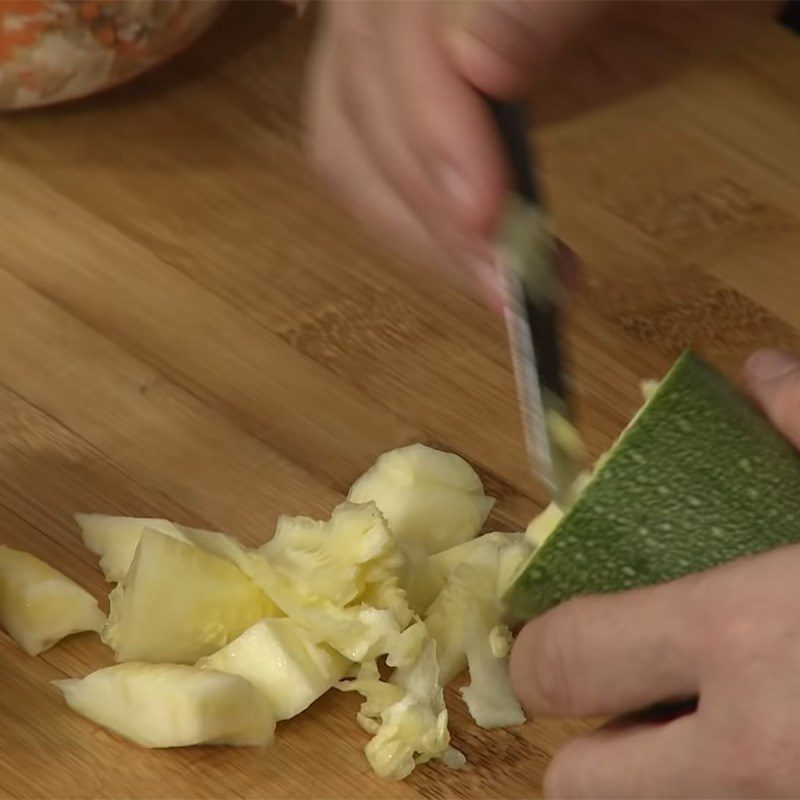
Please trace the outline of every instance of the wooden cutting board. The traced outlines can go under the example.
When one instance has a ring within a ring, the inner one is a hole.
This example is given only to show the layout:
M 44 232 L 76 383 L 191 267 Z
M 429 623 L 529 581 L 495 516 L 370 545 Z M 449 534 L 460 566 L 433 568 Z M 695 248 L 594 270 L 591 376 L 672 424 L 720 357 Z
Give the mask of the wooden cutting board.
M 251 4 L 233 9 L 204 42 L 169 68 L 107 97 L 58 110 L 5 116 L 0 126 L 0 541 L 43 557 L 101 597 L 108 591 L 70 521 L 75 510 L 158 516 L 229 531 L 254 544 L 269 537 L 279 512 L 325 516 L 379 452 L 418 440 L 459 452 L 477 466 L 498 503 L 491 527 L 519 531 L 546 500 L 528 476 L 502 326 L 480 307 L 428 278 L 415 277 L 371 244 L 329 201 L 304 166 L 298 142 L 302 67 L 311 25 L 269 5 Z M 541 141 L 559 232 L 585 261 L 584 283 L 571 320 L 570 345 L 576 368 L 583 430 L 594 456 L 606 448 L 639 404 L 638 380 L 660 374 L 687 343 L 731 372 L 751 349 L 766 344 L 800 348 L 800 146 L 800 42 L 769 25 L 733 54 L 709 58 L 649 92 L 619 95 L 607 106 L 589 89 L 595 110 L 566 116 L 586 95 L 585 82 L 561 90 L 548 107 L 559 120 L 542 132 Z M 110 664 L 109 654 L 93 636 L 74 637 L 39 658 L 28 658 L 0 634 L 0 795 L 18 798 L 161 797 L 538 797 L 546 764 L 560 744 L 586 725 L 539 719 L 516 731 L 483 732 L 469 722 L 457 697 L 451 693 L 453 739 L 470 761 L 461 773 L 427 765 L 402 784 L 373 778 L 361 753 L 367 737 L 355 724 L 357 697 L 332 692 L 301 717 L 281 725 L 276 745 L 268 751 L 205 748 L 141 751 L 69 712 L 48 681 Z

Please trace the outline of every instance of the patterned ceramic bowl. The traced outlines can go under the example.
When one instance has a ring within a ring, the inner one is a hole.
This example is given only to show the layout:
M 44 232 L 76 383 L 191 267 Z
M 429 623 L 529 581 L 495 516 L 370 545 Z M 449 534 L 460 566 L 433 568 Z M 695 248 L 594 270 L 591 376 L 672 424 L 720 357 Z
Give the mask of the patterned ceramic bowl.
M 224 0 L 0 0 L 0 109 L 6 110 L 53 104 L 90 95 L 127 81 L 163 62 L 190 44 L 210 26 L 224 7 Z

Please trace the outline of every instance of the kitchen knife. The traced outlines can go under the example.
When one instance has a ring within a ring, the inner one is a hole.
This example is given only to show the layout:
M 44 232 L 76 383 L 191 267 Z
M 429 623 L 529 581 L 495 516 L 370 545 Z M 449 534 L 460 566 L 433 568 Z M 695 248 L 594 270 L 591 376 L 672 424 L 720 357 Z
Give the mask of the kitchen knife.
M 580 436 L 574 424 L 569 395 L 570 382 L 565 367 L 560 336 L 561 306 L 563 291 L 556 242 L 541 200 L 529 147 L 526 109 L 523 105 L 499 102 L 486 98 L 498 127 L 510 169 L 513 185 L 498 235 L 498 253 L 506 290 L 505 315 L 520 402 L 527 449 L 532 464 L 556 504 L 563 509 L 571 503 L 583 464 L 584 450 Z

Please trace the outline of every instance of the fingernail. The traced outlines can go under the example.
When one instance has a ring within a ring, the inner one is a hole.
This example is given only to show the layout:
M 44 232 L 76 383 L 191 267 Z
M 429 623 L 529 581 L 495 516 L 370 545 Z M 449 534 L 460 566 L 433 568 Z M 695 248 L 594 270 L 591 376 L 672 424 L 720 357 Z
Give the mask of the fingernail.
M 770 382 L 781 378 L 791 372 L 800 368 L 800 361 L 792 355 L 773 349 L 766 349 L 757 352 L 749 357 L 745 363 L 744 368 L 745 375 L 752 381 L 759 382 Z
M 446 162 L 440 169 L 440 181 L 458 214 L 465 216 L 469 215 L 473 205 L 473 188 L 471 182 L 460 169 Z

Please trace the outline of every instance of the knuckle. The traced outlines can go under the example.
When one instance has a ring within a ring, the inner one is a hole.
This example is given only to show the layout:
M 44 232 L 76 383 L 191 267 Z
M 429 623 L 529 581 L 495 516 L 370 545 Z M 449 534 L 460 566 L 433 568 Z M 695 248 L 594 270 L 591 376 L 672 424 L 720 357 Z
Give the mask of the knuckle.
M 792 634 L 791 628 L 781 614 L 776 614 L 774 609 L 767 608 L 751 598 L 752 602 L 746 604 L 736 604 L 717 627 L 714 636 L 716 647 L 710 650 L 715 652 L 730 665 L 751 669 L 767 660 L 772 660 L 778 651 L 785 647 L 787 640 Z
M 531 19 L 532 4 L 526 0 L 507 0 L 507 2 L 490 4 L 482 14 L 477 14 L 466 34 L 470 45 L 466 57 L 459 58 L 461 68 L 465 71 L 469 80 L 485 91 L 506 96 L 524 90 L 531 79 L 531 67 L 536 65 L 543 51 L 553 49 L 549 26 L 540 24 L 535 11 Z
M 760 642 L 761 632 L 757 621 L 750 612 L 744 611 L 725 620 L 717 629 L 716 636 L 719 652 L 724 653 L 724 657 L 733 660 L 749 660 L 758 648 L 756 642 Z

